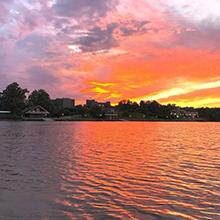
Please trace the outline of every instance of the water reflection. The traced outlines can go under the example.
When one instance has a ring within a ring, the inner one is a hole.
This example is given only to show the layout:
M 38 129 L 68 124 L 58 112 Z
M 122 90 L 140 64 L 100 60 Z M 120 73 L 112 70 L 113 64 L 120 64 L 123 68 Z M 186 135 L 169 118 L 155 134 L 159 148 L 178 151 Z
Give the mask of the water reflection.
M 169 123 L 113 122 L 37 123 L 0 122 L 1 131 L 0 136 L 1 145 L 0 166 L 0 219 L 147 219 L 220 219 L 220 182 L 219 177 L 220 160 L 218 156 L 220 152 L 220 126 L 216 123 Z

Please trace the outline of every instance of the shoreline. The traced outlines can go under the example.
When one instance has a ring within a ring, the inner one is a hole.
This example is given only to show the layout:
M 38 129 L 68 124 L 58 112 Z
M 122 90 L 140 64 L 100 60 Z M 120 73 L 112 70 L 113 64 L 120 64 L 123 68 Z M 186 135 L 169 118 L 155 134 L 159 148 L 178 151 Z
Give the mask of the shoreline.
M 103 122 L 101 121 L 106 122 L 220 122 L 220 121 L 203 120 L 186 120 L 188 119 L 180 120 L 174 120 L 158 119 L 148 119 L 144 120 L 138 119 L 121 119 L 113 120 L 91 119 L 85 119 L 87 120 L 81 119 L 75 119 L 67 120 L 63 119 L 59 120 L 60 119 L 56 120 L 58 119 L 52 121 L 66 122 L 70 121 L 69 122 L 73 121 L 80 122 L 84 121 L 93 122 L 93 121 L 96 122 L 96 121 L 99 122 Z
M 0 122 L 5 121 L 9 121 L 14 122 L 12 121 L 23 122 L 220 122 L 220 121 L 209 120 L 203 119 L 192 120 L 184 119 L 179 120 L 173 119 L 174 120 L 166 119 L 127 119 L 116 119 L 112 120 L 100 119 L 85 119 L 81 118 L 74 119 L 56 118 L 48 118 L 44 119 L 0 119 Z

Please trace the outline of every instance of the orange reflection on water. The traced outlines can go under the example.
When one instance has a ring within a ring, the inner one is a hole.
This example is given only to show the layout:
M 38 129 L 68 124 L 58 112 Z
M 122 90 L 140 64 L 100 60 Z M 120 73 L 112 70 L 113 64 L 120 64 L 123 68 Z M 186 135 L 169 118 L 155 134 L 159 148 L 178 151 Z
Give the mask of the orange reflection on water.
M 68 195 L 66 199 L 72 201 L 73 209 L 75 203 L 79 203 L 76 209 L 82 213 L 89 213 L 93 216 L 109 217 L 127 219 L 156 219 L 160 217 L 190 219 L 197 219 L 202 217 L 203 215 L 212 216 L 216 209 L 220 208 L 217 201 L 220 197 L 216 192 L 219 181 L 218 177 L 220 173 L 217 165 L 220 161 L 215 154 L 220 151 L 215 145 L 220 142 L 219 137 L 216 133 L 220 134 L 220 127 L 217 127 L 211 123 L 204 125 L 196 123 L 122 122 L 84 122 L 73 124 L 75 131 L 71 146 L 63 151 L 68 162 L 61 186 L 62 190 Z M 210 136 L 210 131 L 215 127 L 216 134 Z M 212 209 L 209 208 L 211 202 L 216 207 Z M 72 206 L 70 201 L 67 206 Z M 203 202 L 209 200 L 209 204 Z M 209 140 L 206 139 L 209 134 Z M 215 148 L 214 152 L 211 148 Z

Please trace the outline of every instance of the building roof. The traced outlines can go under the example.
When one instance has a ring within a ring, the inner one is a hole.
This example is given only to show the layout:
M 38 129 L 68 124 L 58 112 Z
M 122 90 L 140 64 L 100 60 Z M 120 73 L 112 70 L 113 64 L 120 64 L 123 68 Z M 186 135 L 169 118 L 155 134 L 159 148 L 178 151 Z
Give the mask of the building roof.
M 46 109 L 39 105 L 33 107 L 31 107 L 25 110 L 24 109 L 24 114 L 43 114 L 41 113 L 45 114 L 49 114 L 49 113 Z
M 10 114 L 12 112 L 10 111 L 0 111 L 0 114 Z

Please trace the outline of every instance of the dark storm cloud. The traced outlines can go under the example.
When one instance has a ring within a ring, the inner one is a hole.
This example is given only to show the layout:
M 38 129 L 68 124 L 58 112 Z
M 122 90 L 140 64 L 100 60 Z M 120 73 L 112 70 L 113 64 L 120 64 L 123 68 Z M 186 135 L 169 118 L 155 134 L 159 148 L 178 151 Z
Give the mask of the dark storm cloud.
M 136 33 L 144 33 L 152 29 L 149 28 L 145 26 L 151 22 L 149 21 L 137 21 L 133 20 L 131 21 L 130 22 L 126 24 L 127 23 L 123 24 L 123 25 L 120 29 L 122 33 L 124 36 L 128 36 L 132 35 Z
M 116 29 L 118 25 L 115 23 L 113 23 L 109 25 L 104 29 L 102 29 L 99 27 L 98 26 L 93 28 L 88 32 L 86 36 L 83 36 L 74 41 L 74 44 L 80 45 L 80 49 L 84 52 L 89 52 L 102 50 L 106 50 L 111 48 L 117 45 L 117 41 L 114 39 L 113 34 L 114 30 Z
M 73 44 L 79 45 L 80 49 L 84 52 L 90 52 L 102 50 L 106 50 L 119 46 L 120 38 L 130 36 L 136 34 L 140 34 L 145 33 L 153 29 L 146 26 L 151 22 L 147 21 L 142 21 L 132 20 L 128 22 L 111 23 L 106 26 L 106 28 L 101 28 L 98 26 L 96 26 L 91 29 L 87 32 L 84 33 L 83 36 L 79 37 L 75 40 L 74 39 Z
M 95 16 L 99 17 L 104 16 L 107 12 L 107 11 L 111 9 L 117 4 L 117 0 L 69 0 L 57 0 L 56 4 L 52 7 L 59 16 L 68 17 L 80 17 L 85 16 L 91 19 L 91 18 Z

